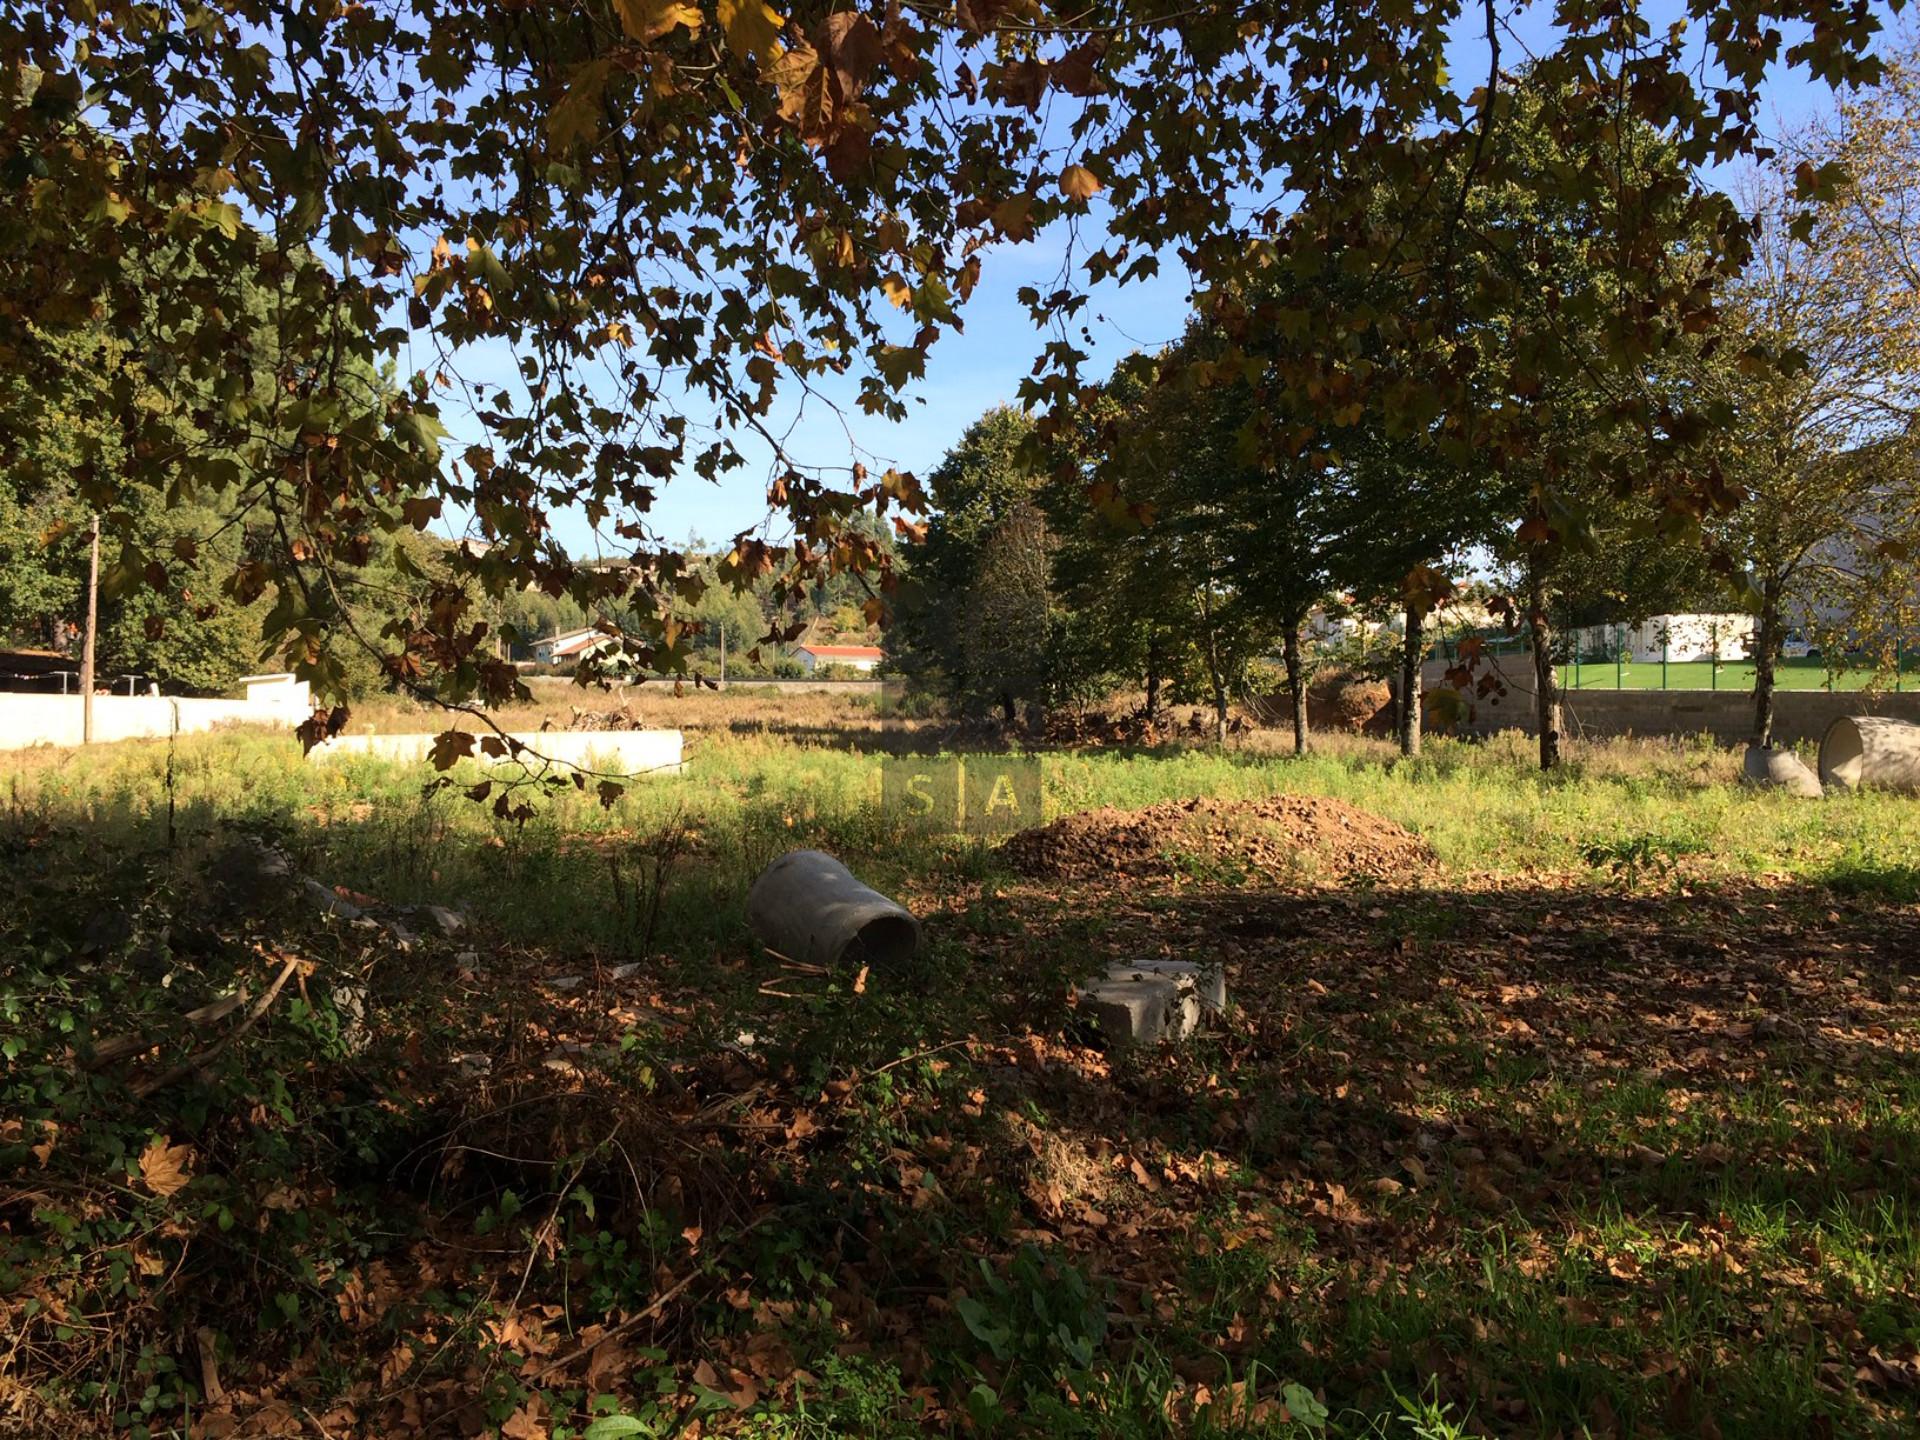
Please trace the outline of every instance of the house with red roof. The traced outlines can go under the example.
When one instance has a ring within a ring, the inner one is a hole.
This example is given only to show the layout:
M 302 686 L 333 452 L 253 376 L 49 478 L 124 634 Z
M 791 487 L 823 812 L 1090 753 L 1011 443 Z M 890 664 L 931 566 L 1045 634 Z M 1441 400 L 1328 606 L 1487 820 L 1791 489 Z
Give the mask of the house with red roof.
M 824 667 L 842 667 L 865 673 L 873 671 L 884 659 L 884 650 L 874 646 L 806 643 L 795 647 L 792 656 L 807 673 L 811 674 Z

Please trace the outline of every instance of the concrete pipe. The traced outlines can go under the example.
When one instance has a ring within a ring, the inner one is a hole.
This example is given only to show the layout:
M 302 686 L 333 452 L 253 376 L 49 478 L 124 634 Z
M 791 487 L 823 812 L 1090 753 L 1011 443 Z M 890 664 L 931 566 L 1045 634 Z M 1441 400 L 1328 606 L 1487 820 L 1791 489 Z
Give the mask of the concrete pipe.
M 1757 787 L 1782 789 L 1790 794 L 1805 798 L 1820 798 L 1824 792 L 1821 782 L 1791 750 L 1766 748 L 1756 744 L 1747 746 L 1743 762 L 1743 771 L 1746 782 Z
M 755 881 L 748 898 L 747 918 L 754 935 L 771 951 L 792 960 L 827 966 L 845 961 L 884 966 L 908 960 L 916 953 L 920 939 L 920 924 L 904 907 L 859 882 L 840 861 L 822 851 L 796 850 L 774 860 Z
M 1920 793 L 1920 725 L 1885 717 L 1857 716 L 1836 719 L 1824 733 L 1818 756 L 1819 777 L 1824 785 L 1846 789 L 1868 786 Z

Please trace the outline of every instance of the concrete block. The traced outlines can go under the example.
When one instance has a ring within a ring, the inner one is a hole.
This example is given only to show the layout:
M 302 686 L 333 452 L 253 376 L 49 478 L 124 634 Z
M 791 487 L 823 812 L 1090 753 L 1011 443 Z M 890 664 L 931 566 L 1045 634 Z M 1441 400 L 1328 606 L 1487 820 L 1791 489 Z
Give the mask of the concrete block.
M 1079 997 L 1078 1008 L 1097 1022 L 1111 1044 L 1153 1044 L 1163 1039 L 1182 1040 L 1198 1028 L 1202 1004 L 1190 978 L 1144 974 L 1107 977 L 1084 989 Z
M 1204 966 L 1195 962 L 1164 960 L 1149 960 L 1108 967 L 1107 979 L 1126 979 L 1158 976 L 1191 983 L 1203 1006 L 1215 1012 L 1223 1010 L 1226 1003 L 1226 987 L 1223 969 L 1216 966 Z

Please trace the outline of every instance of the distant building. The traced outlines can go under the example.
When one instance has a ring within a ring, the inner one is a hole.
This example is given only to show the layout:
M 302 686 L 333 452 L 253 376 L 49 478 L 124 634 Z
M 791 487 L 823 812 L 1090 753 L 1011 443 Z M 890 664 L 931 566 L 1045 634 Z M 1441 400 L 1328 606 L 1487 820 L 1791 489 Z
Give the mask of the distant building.
M 612 638 L 593 627 L 584 627 L 552 635 L 535 642 L 532 648 L 535 662 L 544 665 L 555 665 L 576 662 L 612 642 Z
M 1743 661 L 1751 656 L 1756 618 L 1744 613 L 1695 613 L 1653 616 L 1634 625 L 1614 624 L 1583 627 L 1576 633 L 1582 658 L 1612 660 L 1620 650 L 1628 661 L 1635 663 L 1683 662 L 1719 659 L 1724 662 Z
M 811 674 L 821 667 L 830 666 L 843 667 L 865 673 L 873 671 L 884 659 L 884 651 L 879 647 L 856 645 L 802 644 L 793 649 L 793 657 L 807 673 Z

